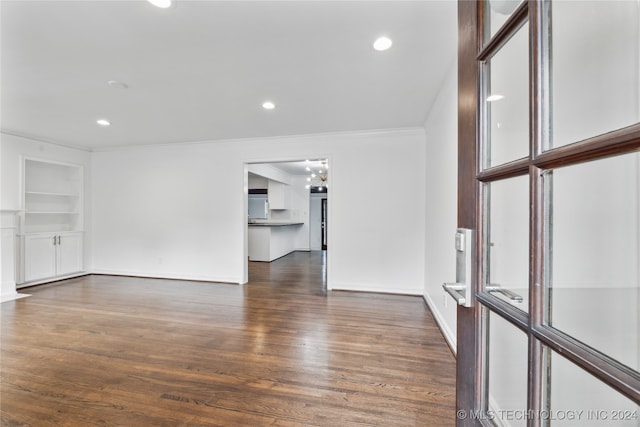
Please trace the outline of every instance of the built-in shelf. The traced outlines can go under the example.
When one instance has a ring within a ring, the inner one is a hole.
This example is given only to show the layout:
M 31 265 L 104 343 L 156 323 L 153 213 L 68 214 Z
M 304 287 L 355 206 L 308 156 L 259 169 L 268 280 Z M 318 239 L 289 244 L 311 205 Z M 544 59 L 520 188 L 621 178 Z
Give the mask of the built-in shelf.
M 82 202 L 83 184 L 83 166 L 61 163 L 40 159 L 24 158 L 24 179 L 23 196 L 24 218 L 21 230 L 23 234 L 48 232 L 79 231 L 83 228 Z
M 23 169 L 23 206 L 19 215 L 21 219 L 19 243 L 21 247 L 21 254 L 18 283 L 23 286 L 36 282 L 51 280 L 61 277 L 83 272 L 83 166 L 40 159 L 24 158 Z

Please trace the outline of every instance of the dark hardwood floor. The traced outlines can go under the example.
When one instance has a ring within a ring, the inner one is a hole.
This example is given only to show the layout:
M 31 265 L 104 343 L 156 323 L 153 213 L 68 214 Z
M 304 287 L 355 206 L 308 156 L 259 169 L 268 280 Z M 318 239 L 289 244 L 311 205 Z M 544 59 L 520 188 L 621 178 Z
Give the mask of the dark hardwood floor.
M 298 252 L 270 263 L 250 263 L 250 283 L 238 285 L 93 275 L 28 289 L 31 297 L 1 304 L 0 414 L 2 426 L 444 426 L 455 424 L 455 361 L 421 297 L 324 291 L 324 259 L 321 252 Z

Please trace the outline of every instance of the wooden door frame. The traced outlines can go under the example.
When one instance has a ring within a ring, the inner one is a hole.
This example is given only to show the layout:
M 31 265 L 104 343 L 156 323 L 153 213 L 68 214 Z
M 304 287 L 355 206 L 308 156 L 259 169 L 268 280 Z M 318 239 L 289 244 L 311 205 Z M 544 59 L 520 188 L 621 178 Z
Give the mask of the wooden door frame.
M 476 177 L 476 169 L 478 129 L 477 123 L 478 111 L 478 89 L 479 71 L 476 58 L 479 43 L 478 24 L 478 2 L 461 0 L 458 4 L 458 186 L 457 227 L 478 230 L 478 213 L 476 208 L 478 199 L 478 187 Z M 475 292 L 468 296 L 472 301 L 471 307 L 457 306 L 457 339 L 456 408 L 466 411 L 463 416 L 457 416 L 457 426 L 477 426 L 479 422 L 465 415 L 481 409 L 482 366 L 481 361 L 481 307 L 475 299 Z M 472 267 L 472 278 L 477 278 L 478 252 L 477 236 L 474 243 L 475 249 L 475 261 Z M 472 289 L 477 289 L 477 280 L 473 280 Z

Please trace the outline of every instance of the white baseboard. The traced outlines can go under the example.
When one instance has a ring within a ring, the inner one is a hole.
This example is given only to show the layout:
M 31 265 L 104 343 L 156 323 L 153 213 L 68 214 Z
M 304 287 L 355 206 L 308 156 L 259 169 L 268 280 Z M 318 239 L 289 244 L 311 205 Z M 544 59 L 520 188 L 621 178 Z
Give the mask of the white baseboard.
M 9 293 L 0 295 L 0 303 L 2 303 L 19 299 L 31 296 L 30 294 L 23 294 L 15 292 L 13 293 Z
M 437 324 L 455 357 L 456 354 L 456 334 L 452 332 L 446 323 L 440 312 L 436 307 L 432 300 L 427 293 L 422 295 L 435 320 Z
M 86 271 L 81 271 L 83 272 L 79 272 L 61 276 L 52 277 L 44 279 L 21 283 L 16 285 L 17 290 L 18 289 L 38 285 L 74 278 L 89 275 L 90 273 Z
M 418 289 L 394 288 L 393 289 L 382 286 L 381 287 L 359 286 L 356 284 L 336 283 L 332 283 L 330 287 L 328 283 L 328 289 L 332 290 L 343 291 L 365 292 L 376 293 L 394 294 L 403 295 L 415 295 L 417 296 L 422 295 L 422 290 Z
M 122 270 L 98 269 L 94 269 L 90 274 L 97 274 L 119 276 L 142 277 L 147 278 L 168 279 L 175 280 L 198 281 L 223 283 L 240 284 L 241 280 L 236 277 L 232 278 L 228 277 L 216 277 L 169 273 L 155 273 L 151 272 Z

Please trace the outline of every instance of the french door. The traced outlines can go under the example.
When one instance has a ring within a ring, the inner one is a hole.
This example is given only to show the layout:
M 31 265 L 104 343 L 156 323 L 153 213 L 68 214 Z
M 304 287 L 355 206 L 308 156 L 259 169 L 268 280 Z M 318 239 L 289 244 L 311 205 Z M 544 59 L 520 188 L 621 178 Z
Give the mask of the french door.
M 458 2 L 459 34 L 459 168 L 458 227 L 474 230 L 471 307 L 457 307 L 457 425 L 540 426 L 640 426 L 640 1 L 468 1 Z

